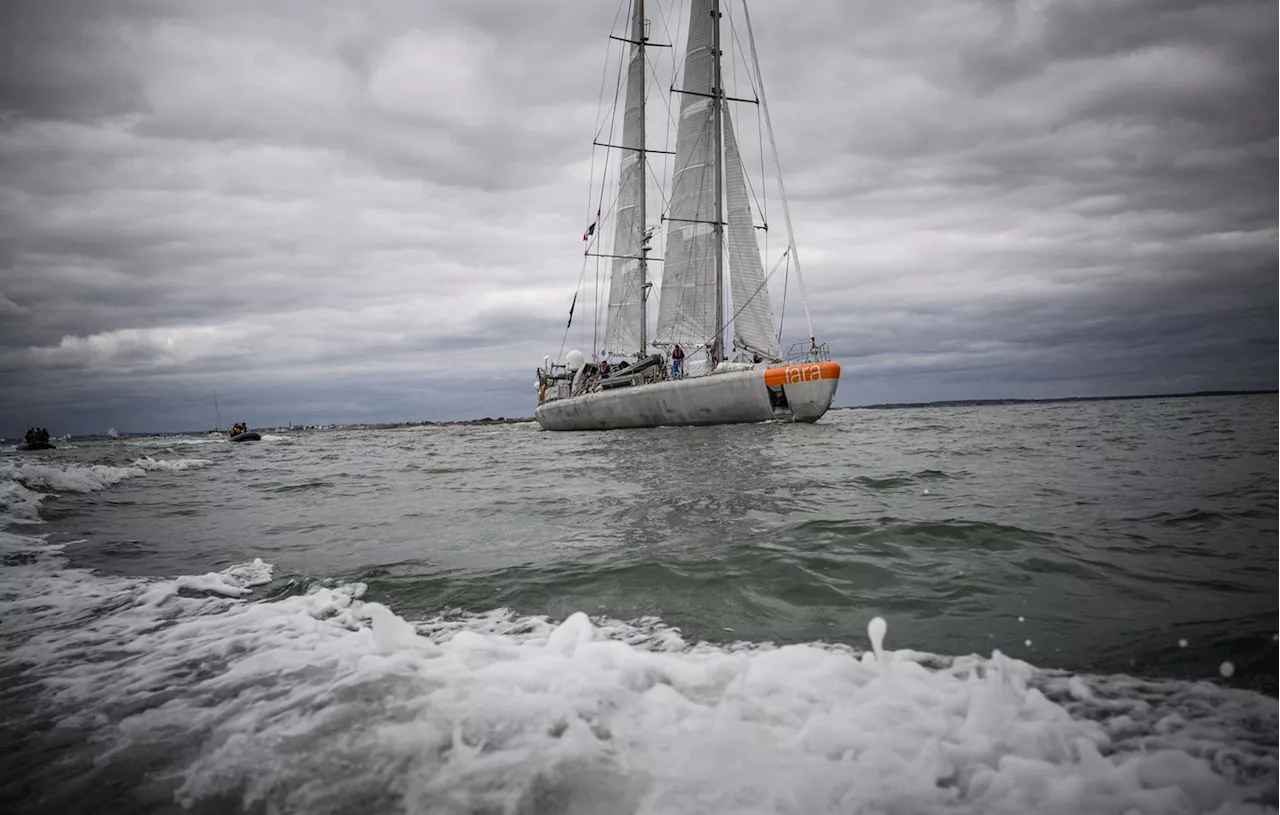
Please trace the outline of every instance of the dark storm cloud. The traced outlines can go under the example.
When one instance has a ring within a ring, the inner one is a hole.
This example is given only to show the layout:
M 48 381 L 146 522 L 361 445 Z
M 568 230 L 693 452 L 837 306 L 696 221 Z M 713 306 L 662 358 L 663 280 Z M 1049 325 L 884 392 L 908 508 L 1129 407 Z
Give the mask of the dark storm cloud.
M 257 422 L 531 413 L 531 366 L 560 348 L 587 219 L 592 137 L 609 33 L 620 6 L 600 3 L 224 2 L 46 0 L 4 4 L 0 42 L 0 423 L 75 423 L 74 430 L 204 427 L 208 392 L 233 392 Z M 843 403 L 1276 385 L 1276 4 L 1267 2 L 950 2 L 937 2 L 757 4 L 752 15 L 818 333 L 847 364 Z M 655 39 L 682 45 L 687 24 L 667 4 L 648 4 Z M 581 296 L 569 345 L 591 346 L 590 289 Z M 795 290 L 789 291 L 784 346 L 805 334 Z M 746 30 L 734 9 L 726 45 L 739 72 Z M 746 152 L 755 127 L 749 107 L 736 113 Z M 669 83 L 669 51 L 655 55 L 659 86 Z M 655 91 L 651 124 L 665 120 Z
M 819 263 L 844 265 L 839 297 L 822 301 L 823 324 L 840 326 L 832 344 L 862 372 L 883 374 L 876 398 L 895 398 L 883 381 L 915 384 L 925 378 L 913 361 L 937 370 L 923 399 L 954 391 L 940 381 L 985 372 L 973 395 L 1049 396 L 1083 390 L 1144 390 L 1194 382 L 1196 387 L 1274 386 L 1276 361 L 1276 115 L 1275 6 L 1268 4 L 1076 3 L 904 6 L 872 20 L 857 3 L 832 15 L 852 31 L 848 57 L 827 74 L 810 75 L 810 87 L 848 101 L 847 107 L 791 107 L 810 121 L 817 148 L 800 153 L 797 210 L 820 214 Z M 824 147 L 837 150 L 839 174 L 823 166 Z M 831 54 L 844 50 L 833 37 Z

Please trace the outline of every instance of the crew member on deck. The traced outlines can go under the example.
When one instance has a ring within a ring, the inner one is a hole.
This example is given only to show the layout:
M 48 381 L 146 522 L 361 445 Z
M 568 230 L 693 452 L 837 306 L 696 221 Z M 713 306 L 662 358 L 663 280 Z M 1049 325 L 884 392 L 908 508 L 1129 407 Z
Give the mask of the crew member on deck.
M 599 368 L 599 374 L 601 379 L 609 378 L 609 365 L 606 359 L 602 359 Z
M 685 355 L 680 345 L 676 344 L 673 348 L 671 353 L 672 365 L 672 378 L 680 378 L 682 371 L 682 364 Z

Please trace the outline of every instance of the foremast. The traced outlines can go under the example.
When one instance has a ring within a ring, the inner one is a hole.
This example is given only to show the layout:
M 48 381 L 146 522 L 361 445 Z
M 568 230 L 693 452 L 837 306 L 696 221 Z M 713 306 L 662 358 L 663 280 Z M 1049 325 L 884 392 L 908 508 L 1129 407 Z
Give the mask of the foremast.
M 647 225 L 646 179 L 647 161 L 646 126 L 646 24 L 642 0 L 633 0 L 628 37 L 610 37 L 629 44 L 628 61 L 621 142 L 617 144 L 595 144 L 620 150 L 615 233 L 612 253 L 604 256 L 611 259 L 612 269 L 610 280 L 607 323 L 603 349 L 606 354 L 646 356 L 648 347 L 647 314 L 649 232 Z

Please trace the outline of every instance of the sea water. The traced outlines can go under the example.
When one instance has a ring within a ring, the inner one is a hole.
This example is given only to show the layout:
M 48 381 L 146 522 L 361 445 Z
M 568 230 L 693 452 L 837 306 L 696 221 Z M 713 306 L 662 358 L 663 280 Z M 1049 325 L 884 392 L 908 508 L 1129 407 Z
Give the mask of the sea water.
M 70 441 L 47 453 L 0 457 L 0 632 L 3 636 L 0 809 L 17 812 L 598 813 L 1275 813 L 1277 796 L 1275 396 L 918 410 L 832 412 L 819 424 L 554 434 L 527 425 L 277 434 L 251 445 L 198 437 Z

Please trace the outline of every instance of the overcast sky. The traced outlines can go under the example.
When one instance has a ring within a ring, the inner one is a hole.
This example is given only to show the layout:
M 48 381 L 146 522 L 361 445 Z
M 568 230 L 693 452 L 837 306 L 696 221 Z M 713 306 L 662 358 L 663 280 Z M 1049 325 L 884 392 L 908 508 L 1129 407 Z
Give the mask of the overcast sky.
M 6 0 L 0 31 L 0 436 L 40 423 L 56 433 L 192 429 L 213 426 L 215 389 L 226 425 L 533 415 L 535 366 L 559 350 L 582 256 L 601 83 L 618 4 L 611 1 L 241 0 Z M 837 404 L 1277 387 L 1277 16 L 1275 0 L 810 1 L 756 3 L 752 17 L 818 335 L 845 368 Z M 590 308 L 580 300 L 569 346 L 590 345 Z M 788 298 L 784 347 L 805 335 L 793 289 Z M 666 41 L 666 2 L 651 10 L 654 38 Z

